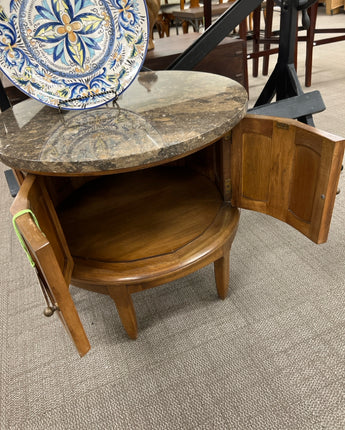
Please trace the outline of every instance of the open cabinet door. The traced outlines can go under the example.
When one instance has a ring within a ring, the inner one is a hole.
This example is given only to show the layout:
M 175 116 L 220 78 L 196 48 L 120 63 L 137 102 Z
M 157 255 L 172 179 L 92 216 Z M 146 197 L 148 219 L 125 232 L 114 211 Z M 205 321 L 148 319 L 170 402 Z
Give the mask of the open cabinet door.
M 53 205 L 43 182 L 42 178 L 32 175 L 27 175 L 11 207 L 11 213 L 15 218 L 14 222 L 27 251 L 32 260 L 32 265 L 36 268 L 36 272 L 50 311 L 57 311 L 67 331 L 70 335 L 80 355 L 85 355 L 91 348 L 69 290 L 69 285 L 73 268 L 73 261 Z
M 248 115 L 233 129 L 231 149 L 231 175 L 232 195 L 231 202 L 233 206 L 253 210 L 273 216 L 287 223 L 295 228 L 316 243 L 322 243 L 327 240 L 342 162 L 344 150 L 344 140 L 340 138 L 294 120 L 256 115 Z

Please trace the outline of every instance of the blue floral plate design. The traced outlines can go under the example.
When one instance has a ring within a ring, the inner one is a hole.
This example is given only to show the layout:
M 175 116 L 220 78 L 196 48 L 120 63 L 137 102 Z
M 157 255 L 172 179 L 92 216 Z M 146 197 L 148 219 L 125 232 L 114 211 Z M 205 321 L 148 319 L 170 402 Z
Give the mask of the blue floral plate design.
M 9 12 L 0 6 L 0 67 L 13 84 L 30 96 L 50 106 L 65 109 L 90 109 L 106 103 L 117 97 L 131 84 L 141 67 L 147 51 L 148 35 L 148 18 L 145 0 L 10 0 Z

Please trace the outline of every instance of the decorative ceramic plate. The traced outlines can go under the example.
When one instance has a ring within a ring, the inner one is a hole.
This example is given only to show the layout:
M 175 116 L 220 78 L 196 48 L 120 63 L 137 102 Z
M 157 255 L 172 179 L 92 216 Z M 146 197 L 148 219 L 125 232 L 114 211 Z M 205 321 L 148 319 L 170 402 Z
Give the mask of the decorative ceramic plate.
M 87 109 L 99 106 L 112 100 L 122 93 L 132 82 L 140 69 L 146 54 L 148 39 L 148 21 L 145 0 L 11 0 L 8 14 L 0 5 L 0 67 L 13 84 L 32 97 L 48 105 L 65 109 Z

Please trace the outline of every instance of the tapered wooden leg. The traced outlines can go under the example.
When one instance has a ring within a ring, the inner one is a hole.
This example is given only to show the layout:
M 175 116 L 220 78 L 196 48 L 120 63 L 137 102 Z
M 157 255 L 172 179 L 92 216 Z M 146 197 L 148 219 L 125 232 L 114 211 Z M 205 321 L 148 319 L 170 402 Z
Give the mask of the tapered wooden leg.
M 108 292 L 110 296 L 114 301 L 122 323 L 129 337 L 133 339 L 137 339 L 137 324 L 136 315 L 132 299 L 127 287 L 123 286 L 124 287 L 108 287 Z
M 229 286 L 230 272 L 230 248 L 224 254 L 222 258 L 219 259 L 214 262 L 214 267 L 216 284 L 218 295 L 223 301 L 227 296 Z

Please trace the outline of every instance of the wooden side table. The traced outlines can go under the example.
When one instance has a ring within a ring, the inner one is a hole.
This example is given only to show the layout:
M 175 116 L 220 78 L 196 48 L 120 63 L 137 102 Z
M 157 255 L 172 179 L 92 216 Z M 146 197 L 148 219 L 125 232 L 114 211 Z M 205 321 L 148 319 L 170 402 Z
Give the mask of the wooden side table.
M 62 294 L 56 284 L 48 285 L 52 297 L 66 297 L 68 283 L 110 296 L 114 301 L 125 330 L 132 339 L 137 337 L 137 322 L 131 294 L 181 277 L 214 262 L 217 293 L 223 300 L 227 294 L 229 283 L 229 254 L 239 221 L 239 210 L 229 203 L 229 164 L 226 160 L 230 150 L 230 131 L 246 113 L 247 95 L 243 87 L 229 79 L 218 75 L 196 72 L 164 71 L 143 73 L 118 101 L 119 107 L 108 107 L 88 111 L 60 113 L 55 109 L 43 106 L 34 113 L 37 103 L 30 100 L 3 114 L 8 126 L 6 136 L 1 135 L 0 157 L 17 169 L 31 173 L 24 181 L 11 210 L 14 215 L 25 208 L 32 210 L 50 243 L 56 258 L 55 271 L 61 270 Z M 88 345 L 77 313 L 59 300 L 54 300 L 62 313 L 81 355 L 87 353 Z M 32 225 L 29 214 L 25 213 L 17 221 L 24 234 Z M 38 266 L 43 279 L 49 279 L 45 266 L 43 259 Z M 44 248 L 36 258 L 44 258 Z M 18 129 L 19 116 L 24 126 Z M 70 274 L 64 267 L 74 268 Z M 11 146 L 6 145 L 7 139 L 12 142 Z
M 84 333 L 68 289 L 69 284 L 108 295 L 114 300 L 124 327 L 130 337 L 137 337 L 137 324 L 131 294 L 176 279 L 214 262 L 217 291 L 220 298 L 226 298 L 229 282 L 229 254 L 239 220 L 239 208 L 254 210 L 273 216 L 294 227 L 316 243 L 326 242 L 328 234 L 344 150 L 344 140 L 293 120 L 249 115 L 245 117 L 247 96 L 243 87 L 228 78 L 213 74 L 185 71 L 143 72 L 118 102 L 120 106 L 61 114 L 55 109 L 41 106 L 34 101 L 24 101 L 2 114 L 3 127 L 0 131 L 0 158 L 11 167 L 29 172 L 11 209 L 13 215 L 24 209 L 30 209 L 36 216 L 45 236 L 39 235 L 45 245 L 37 248 L 45 262 L 50 261 L 44 250 L 49 246 L 55 262 L 53 274 L 50 265 L 38 264 L 42 278 L 48 280 L 50 275 L 60 274 L 61 288 L 53 282 L 47 286 L 56 305 L 64 315 L 75 343 L 80 346 L 78 333 Z M 17 224 L 30 233 L 35 225 L 27 212 L 17 217 Z M 88 350 L 88 341 L 79 350 L 82 356 Z M 27 243 L 33 235 L 27 234 Z

